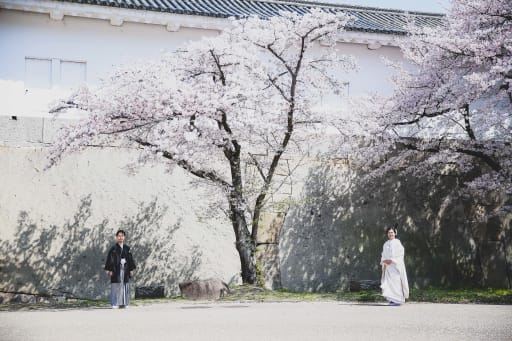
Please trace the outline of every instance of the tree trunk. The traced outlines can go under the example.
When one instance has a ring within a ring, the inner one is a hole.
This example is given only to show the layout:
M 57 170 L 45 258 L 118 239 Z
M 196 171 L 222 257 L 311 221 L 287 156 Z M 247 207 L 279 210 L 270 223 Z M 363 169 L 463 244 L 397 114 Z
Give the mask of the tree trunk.
M 248 229 L 244 212 L 242 207 L 243 201 L 235 191 L 233 191 L 230 196 L 230 216 L 236 238 L 236 248 L 239 254 L 241 264 L 242 280 L 244 284 L 256 284 L 258 281 L 255 253 L 256 248 L 255 243 L 252 239 Z
M 255 255 L 255 248 L 252 242 L 250 241 L 236 241 L 236 247 L 240 257 L 242 274 L 242 282 L 245 284 L 257 284 L 258 280 Z
M 246 217 L 246 204 L 244 198 L 244 194 L 242 176 L 242 172 L 240 164 L 241 147 L 236 140 L 232 139 L 229 144 L 224 148 L 224 154 L 229 161 L 231 174 L 232 185 L 228 198 L 230 209 L 230 217 L 236 237 L 236 248 L 239 254 L 241 264 L 242 280 L 244 284 L 257 284 L 258 278 L 255 255 L 256 249 L 256 241 L 252 239 L 251 234 L 248 229 Z M 227 133 L 231 134 L 231 130 L 227 122 L 227 118 L 224 113 L 220 125 Z

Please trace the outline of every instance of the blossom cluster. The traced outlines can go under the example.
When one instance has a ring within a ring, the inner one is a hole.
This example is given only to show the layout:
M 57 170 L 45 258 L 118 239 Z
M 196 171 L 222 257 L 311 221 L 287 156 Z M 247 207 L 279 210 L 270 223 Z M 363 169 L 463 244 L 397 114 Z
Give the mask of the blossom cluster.
M 315 9 L 304 15 L 284 12 L 268 19 L 253 17 L 231 20 L 231 26 L 218 35 L 187 43 L 158 61 L 121 67 L 108 77 L 99 88 L 81 88 L 55 110 L 61 111 L 71 106 L 87 113 L 87 118 L 74 125 L 64 128 L 52 148 L 50 163 L 55 164 L 65 155 L 91 145 L 100 146 L 110 143 L 141 150 L 138 163 L 165 162 L 171 167 L 178 166 L 203 179 L 209 180 L 227 190 L 241 186 L 246 179 L 238 180 L 241 163 L 251 163 L 256 167 L 259 180 L 256 192 L 260 195 L 266 194 L 273 180 L 273 175 L 282 156 L 291 148 L 304 142 L 311 126 L 325 119 L 315 108 L 323 96 L 337 91 L 345 83 L 339 76 L 356 68 L 355 59 L 336 51 L 336 38 L 354 18 L 342 12 L 333 13 Z
M 397 69 L 394 78 L 394 92 L 391 98 L 374 99 L 373 115 L 366 115 L 362 120 L 378 128 L 373 130 L 371 149 L 366 144 L 354 155 L 362 162 L 377 164 L 379 173 L 398 168 L 413 172 L 418 175 L 429 176 L 439 174 L 438 170 L 449 165 L 454 166 L 461 174 L 473 169 L 477 175 L 466 183 L 469 189 L 483 191 L 499 188 L 510 194 L 512 187 L 512 2 L 507 0 L 453 0 L 444 25 L 437 27 L 416 26 L 413 20 L 406 28 L 411 33 L 399 43 L 407 63 L 403 65 L 389 63 Z M 422 153 L 422 158 L 412 162 L 406 162 L 413 153 Z M 402 151 L 397 153 L 398 145 Z

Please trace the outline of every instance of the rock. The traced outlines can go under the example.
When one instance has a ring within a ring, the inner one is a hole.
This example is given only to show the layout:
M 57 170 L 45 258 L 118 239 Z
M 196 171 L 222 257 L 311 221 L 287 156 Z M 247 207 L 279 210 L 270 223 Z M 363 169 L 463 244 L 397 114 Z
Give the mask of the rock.
M 13 301 L 14 295 L 15 294 L 11 293 L 0 292 L 0 304 L 4 304 L 11 303 Z
M 25 304 L 36 303 L 36 296 L 32 295 L 24 294 L 15 294 L 12 300 L 13 303 L 21 303 Z
M 161 298 L 165 297 L 164 292 L 164 286 L 145 286 L 141 287 L 136 287 L 135 292 L 135 297 L 136 299 L 141 298 Z
M 220 279 L 209 279 L 205 280 L 201 280 L 191 281 L 179 283 L 179 286 L 181 294 L 184 298 L 193 300 L 204 299 L 213 299 L 215 300 L 225 296 L 225 295 L 230 293 L 229 286 Z
M 50 299 L 49 297 L 41 296 L 39 297 L 37 297 L 36 300 L 37 303 L 48 304 L 50 303 Z
M 359 291 L 368 290 L 376 290 L 380 289 L 380 280 L 350 280 L 350 291 L 355 291 L 355 292 Z

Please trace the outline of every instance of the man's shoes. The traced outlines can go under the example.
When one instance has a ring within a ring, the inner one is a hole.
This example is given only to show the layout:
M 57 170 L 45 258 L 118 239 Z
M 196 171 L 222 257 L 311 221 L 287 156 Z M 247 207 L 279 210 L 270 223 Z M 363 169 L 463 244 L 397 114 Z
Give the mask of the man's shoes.
M 389 306 L 400 306 L 401 304 L 400 303 L 396 303 L 392 301 L 390 301 L 389 304 Z
M 119 309 L 119 306 L 114 305 L 113 304 L 112 309 Z

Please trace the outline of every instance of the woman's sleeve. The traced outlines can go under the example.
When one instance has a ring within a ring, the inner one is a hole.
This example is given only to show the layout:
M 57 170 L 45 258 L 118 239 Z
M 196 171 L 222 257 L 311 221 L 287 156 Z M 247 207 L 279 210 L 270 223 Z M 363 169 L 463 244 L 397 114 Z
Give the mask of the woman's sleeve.
M 384 260 L 386 260 L 384 256 L 385 243 L 384 243 L 381 255 L 381 258 L 380 265 L 383 265 L 384 264 Z
M 404 249 L 400 241 L 398 240 L 395 241 L 397 242 L 392 243 L 392 252 L 391 259 L 393 263 L 397 264 L 401 264 L 403 263 L 404 255 Z

